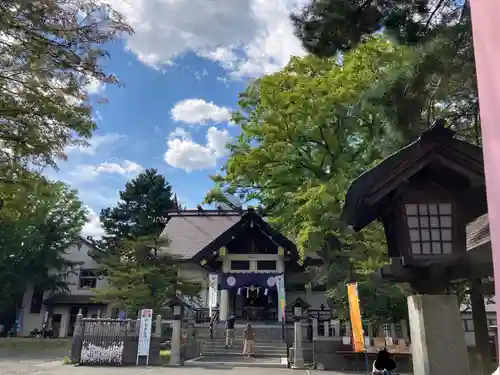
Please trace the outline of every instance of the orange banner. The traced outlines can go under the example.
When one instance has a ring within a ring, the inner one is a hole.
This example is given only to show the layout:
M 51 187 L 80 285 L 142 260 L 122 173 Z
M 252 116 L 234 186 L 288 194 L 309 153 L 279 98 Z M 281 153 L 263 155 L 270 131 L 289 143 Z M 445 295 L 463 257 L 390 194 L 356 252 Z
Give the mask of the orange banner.
M 347 285 L 351 325 L 353 344 L 353 350 L 356 352 L 364 352 L 364 339 L 361 315 L 358 294 L 357 287 L 357 283 L 351 283 Z

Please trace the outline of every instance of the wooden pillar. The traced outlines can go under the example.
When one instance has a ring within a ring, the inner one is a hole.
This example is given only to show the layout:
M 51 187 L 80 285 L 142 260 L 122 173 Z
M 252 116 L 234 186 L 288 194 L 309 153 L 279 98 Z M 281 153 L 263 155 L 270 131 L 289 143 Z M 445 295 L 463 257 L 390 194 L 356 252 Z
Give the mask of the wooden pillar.
M 473 281 L 470 293 L 472 315 L 474 330 L 474 334 L 476 346 L 476 353 L 478 373 L 486 375 L 491 373 L 490 365 L 489 338 L 485 305 L 484 296 L 481 289 L 482 285 L 482 281 L 478 279 Z

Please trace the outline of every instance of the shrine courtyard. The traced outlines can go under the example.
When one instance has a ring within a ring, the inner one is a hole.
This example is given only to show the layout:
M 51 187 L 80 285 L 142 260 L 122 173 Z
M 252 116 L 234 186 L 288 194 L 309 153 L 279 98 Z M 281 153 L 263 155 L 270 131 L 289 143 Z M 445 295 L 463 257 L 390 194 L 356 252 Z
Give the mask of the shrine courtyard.
M 249 375 L 254 374 L 257 369 L 256 367 L 240 367 L 222 366 L 206 367 L 202 368 L 198 367 L 107 367 L 81 366 L 65 365 L 60 361 L 26 360 L 0 358 L 0 375 L 141 375 L 145 374 L 152 375 L 199 375 L 200 371 L 208 375 L 215 375 L 222 372 L 228 375 Z M 275 368 L 258 368 L 260 375 L 281 375 L 292 372 L 298 375 L 315 375 L 321 372 L 314 370 L 295 370 Z M 348 373 L 329 371 L 331 375 L 358 375 L 351 372 Z M 363 371 L 358 374 L 364 374 Z

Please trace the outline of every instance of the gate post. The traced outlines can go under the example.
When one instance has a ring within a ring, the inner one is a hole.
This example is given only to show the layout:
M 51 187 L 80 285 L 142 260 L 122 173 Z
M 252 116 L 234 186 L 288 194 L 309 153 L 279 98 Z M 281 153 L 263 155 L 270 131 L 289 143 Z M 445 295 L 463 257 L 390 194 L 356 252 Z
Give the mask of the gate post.
M 81 351 L 83 343 L 84 327 L 83 316 L 80 310 L 76 317 L 75 325 L 73 334 L 71 350 L 70 356 L 72 364 L 79 364 L 81 357 Z

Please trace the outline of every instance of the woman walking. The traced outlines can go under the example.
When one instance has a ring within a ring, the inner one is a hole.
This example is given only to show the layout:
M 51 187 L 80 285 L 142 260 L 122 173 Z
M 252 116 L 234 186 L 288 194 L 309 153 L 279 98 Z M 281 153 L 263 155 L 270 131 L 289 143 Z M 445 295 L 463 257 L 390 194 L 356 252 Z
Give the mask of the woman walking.
M 248 323 L 245 328 L 244 331 L 244 343 L 243 354 L 246 354 L 249 358 L 254 355 L 254 354 L 255 333 L 250 323 Z

